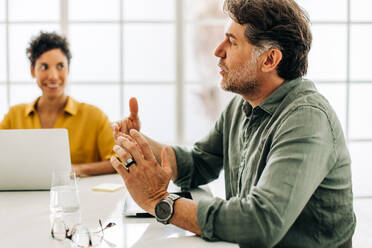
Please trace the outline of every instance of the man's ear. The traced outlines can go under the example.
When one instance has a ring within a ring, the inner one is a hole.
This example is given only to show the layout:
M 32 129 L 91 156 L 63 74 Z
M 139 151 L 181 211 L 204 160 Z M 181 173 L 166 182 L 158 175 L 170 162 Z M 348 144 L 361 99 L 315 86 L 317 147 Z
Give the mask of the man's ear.
M 275 48 L 272 48 L 263 54 L 264 58 L 264 60 L 261 68 L 262 72 L 270 72 L 277 69 L 277 67 L 282 59 L 282 53 L 279 49 Z
M 31 65 L 30 69 L 32 77 L 33 78 L 35 78 L 35 75 L 34 66 Z

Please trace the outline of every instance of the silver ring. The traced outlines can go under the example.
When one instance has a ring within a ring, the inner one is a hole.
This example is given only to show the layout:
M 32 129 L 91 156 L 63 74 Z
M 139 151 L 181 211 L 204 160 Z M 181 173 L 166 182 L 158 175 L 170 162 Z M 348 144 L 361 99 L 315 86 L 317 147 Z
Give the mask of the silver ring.
M 128 168 L 133 164 L 135 164 L 136 163 L 134 159 L 132 158 L 130 158 L 124 162 L 125 167 Z

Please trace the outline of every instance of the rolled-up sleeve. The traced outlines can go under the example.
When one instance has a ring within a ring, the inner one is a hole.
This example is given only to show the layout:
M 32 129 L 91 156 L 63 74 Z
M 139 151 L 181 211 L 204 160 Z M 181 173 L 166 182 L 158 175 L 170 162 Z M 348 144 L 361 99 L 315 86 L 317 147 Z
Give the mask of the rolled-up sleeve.
M 267 156 L 266 165 L 257 184 L 251 188 L 250 192 L 246 196 L 233 197 L 228 200 L 224 200 L 217 198 L 201 200 L 198 204 L 197 211 L 198 224 L 202 232 L 202 237 L 209 240 L 222 240 L 245 244 L 249 244 L 249 247 L 272 247 L 281 240 L 295 221 L 316 189 L 324 179 L 335 163 L 337 155 L 335 150 L 331 124 L 325 112 L 315 107 L 307 106 L 302 106 L 292 110 L 273 133 L 270 150 Z

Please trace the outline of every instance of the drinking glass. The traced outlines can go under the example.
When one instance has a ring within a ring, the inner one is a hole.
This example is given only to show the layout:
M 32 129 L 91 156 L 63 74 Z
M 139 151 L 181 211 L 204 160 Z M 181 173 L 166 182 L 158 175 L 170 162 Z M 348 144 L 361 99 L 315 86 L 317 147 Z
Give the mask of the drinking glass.
M 50 194 L 50 210 L 53 215 L 58 212 L 67 213 L 74 213 L 79 211 L 80 207 L 79 193 L 77 187 L 76 176 L 74 172 L 64 171 L 56 171 L 52 173 L 51 187 Z

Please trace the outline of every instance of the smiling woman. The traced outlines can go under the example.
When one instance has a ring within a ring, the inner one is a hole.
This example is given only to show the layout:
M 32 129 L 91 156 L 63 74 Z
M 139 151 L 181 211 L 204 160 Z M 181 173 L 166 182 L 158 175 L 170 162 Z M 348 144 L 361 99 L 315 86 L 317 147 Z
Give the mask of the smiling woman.
M 56 48 L 43 53 L 39 58 L 34 66 L 31 67 L 31 73 L 33 77 L 37 79 L 37 83 L 43 92 L 43 95 L 51 99 L 64 95 L 65 84 L 68 74 L 69 69 L 68 64 L 66 57 L 60 49 Z
M 27 104 L 21 104 L 11 107 L 0 124 L 0 129 L 21 129 L 44 128 L 65 128 L 68 130 L 71 154 L 72 167 L 77 175 L 87 175 L 107 173 L 111 173 L 114 171 L 108 159 L 113 155 L 112 148 L 114 144 L 113 136 L 107 116 L 99 109 L 92 105 L 76 101 L 67 95 L 65 90 L 69 73 L 71 56 L 68 42 L 65 38 L 55 33 L 45 33 L 41 32 L 39 36 L 31 40 L 29 48 L 27 48 L 27 55 L 31 64 L 30 68 L 32 77 L 35 78 L 38 85 L 43 94 L 31 103 Z

